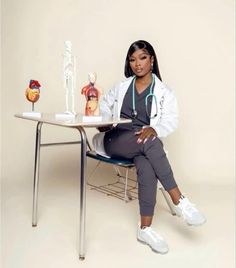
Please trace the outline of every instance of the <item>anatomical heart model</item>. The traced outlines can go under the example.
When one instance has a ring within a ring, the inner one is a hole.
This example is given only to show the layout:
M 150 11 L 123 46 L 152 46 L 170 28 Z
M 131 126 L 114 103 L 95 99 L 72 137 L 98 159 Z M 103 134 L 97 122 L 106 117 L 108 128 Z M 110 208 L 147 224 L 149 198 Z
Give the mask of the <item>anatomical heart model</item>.
M 30 80 L 29 85 L 30 86 L 26 89 L 25 94 L 26 97 L 28 101 L 30 101 L 32 104 L 32 112 L 34 112 L 34 103 L 38 101 L 40 96 L 40 87 L 41 87 L 40 83 L 36 80 Z
M 85 114 L 87 116 L 98 116 L 99 114 L 99 99 L 101 94 L 101 90 L 95 87 L 96 77 L 96 73 L 89 73 L 88 78 L 89 80 L 89 84 L 83 87 L 81 91 L 81 94 L 84 94 L 86 99 Z

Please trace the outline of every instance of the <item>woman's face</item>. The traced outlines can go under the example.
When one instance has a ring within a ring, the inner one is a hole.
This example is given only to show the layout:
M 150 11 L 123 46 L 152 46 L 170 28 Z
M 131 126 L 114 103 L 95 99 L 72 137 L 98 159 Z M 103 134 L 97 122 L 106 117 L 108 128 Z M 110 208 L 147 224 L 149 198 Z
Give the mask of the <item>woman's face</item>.
M 129 61 L 130 66 L 134 74 L 138 77 L 142 77 L 150 73 L 151 73 L 152 68 L 153 58 L 146 50 L 142 49 L 138 49 L 130 56 Z

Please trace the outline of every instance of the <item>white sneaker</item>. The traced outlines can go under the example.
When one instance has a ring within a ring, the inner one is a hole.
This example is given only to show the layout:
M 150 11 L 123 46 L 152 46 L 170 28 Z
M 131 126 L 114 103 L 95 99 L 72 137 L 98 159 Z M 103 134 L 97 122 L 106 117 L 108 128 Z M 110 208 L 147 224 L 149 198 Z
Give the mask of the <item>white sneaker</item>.
M 168 252 L 168 246 L 164 239 L 158 234 L 150 227 L 146 227 L 143 229 L 142 230 L 139 226 L 138 228 L 137 233 L 137 240 L 142 243 L 146 244 L 151 247 L 152 250 L 158 253 L 164 254 Z
M 203 216 L 195 206 L 194 204 L 190 203 L 190 201 L 185 197 L 181 197 L 178 205 L 174 205 L 175 213 L 176 211 L 177 216 L 181 216 L 185 220 L 188 225 L 194 225 L 196 226 L 201 225 L 206 222 L 206 218 Z

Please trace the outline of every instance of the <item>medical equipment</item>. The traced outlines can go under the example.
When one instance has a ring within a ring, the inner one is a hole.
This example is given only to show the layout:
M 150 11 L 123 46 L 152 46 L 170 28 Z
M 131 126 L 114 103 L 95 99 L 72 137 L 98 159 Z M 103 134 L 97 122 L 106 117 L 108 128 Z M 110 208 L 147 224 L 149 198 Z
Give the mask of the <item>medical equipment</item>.
M 158 110 L 157 105 L 157 99 L 156 97 L 153 93 L 154 81 L 154 76 L 152 76 L 152 81 L 149 92 L 145 98 L 145 104 L 146 112 L 149 118 L 152 119 L 156 117 L 157 115 Z M 136 118 L 138 114 L 135 105 L 135 84 L 136 78 L 135 76 L 132 82 L 132 112 L 131 114 L 132 118 Z M 156 108 L 156 111 L 154 115 L 152 117 L 148 112 L 148 99 L 150 98 L 154 99 L 155 104 Z

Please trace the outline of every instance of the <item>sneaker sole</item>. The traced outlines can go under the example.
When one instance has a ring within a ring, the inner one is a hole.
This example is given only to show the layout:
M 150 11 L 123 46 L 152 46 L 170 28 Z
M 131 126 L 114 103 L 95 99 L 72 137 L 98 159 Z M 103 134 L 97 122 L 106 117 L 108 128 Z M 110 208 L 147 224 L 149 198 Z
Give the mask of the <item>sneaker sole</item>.
M 154 249 L 147 243 L 137 238 L 137 241 L 144 245 L 146 245 L 150 247 L 153 252 L 158 253 L 163 255 L 169 252 L 168 251 L 168 250 L 165 252 L 158 251 Z
M 205 219 L 202 223 L 196 224 L 191 224 L 186 221 L 180 213 L 179 215 L 176 211 L 176 216 L 177 216 L 183 220 L 188 226 L 193 226 L 197 227 L 203 225 L 205 223 L 206 223 L 207 220 Z
M 193 226 L 197 227 L 202 225 L 207 222 L 205 221 L 207 220 L 203 221 L 202 223 L 195 224 L 191 224 L 186 221 L 185 221 L 188 226 Z

